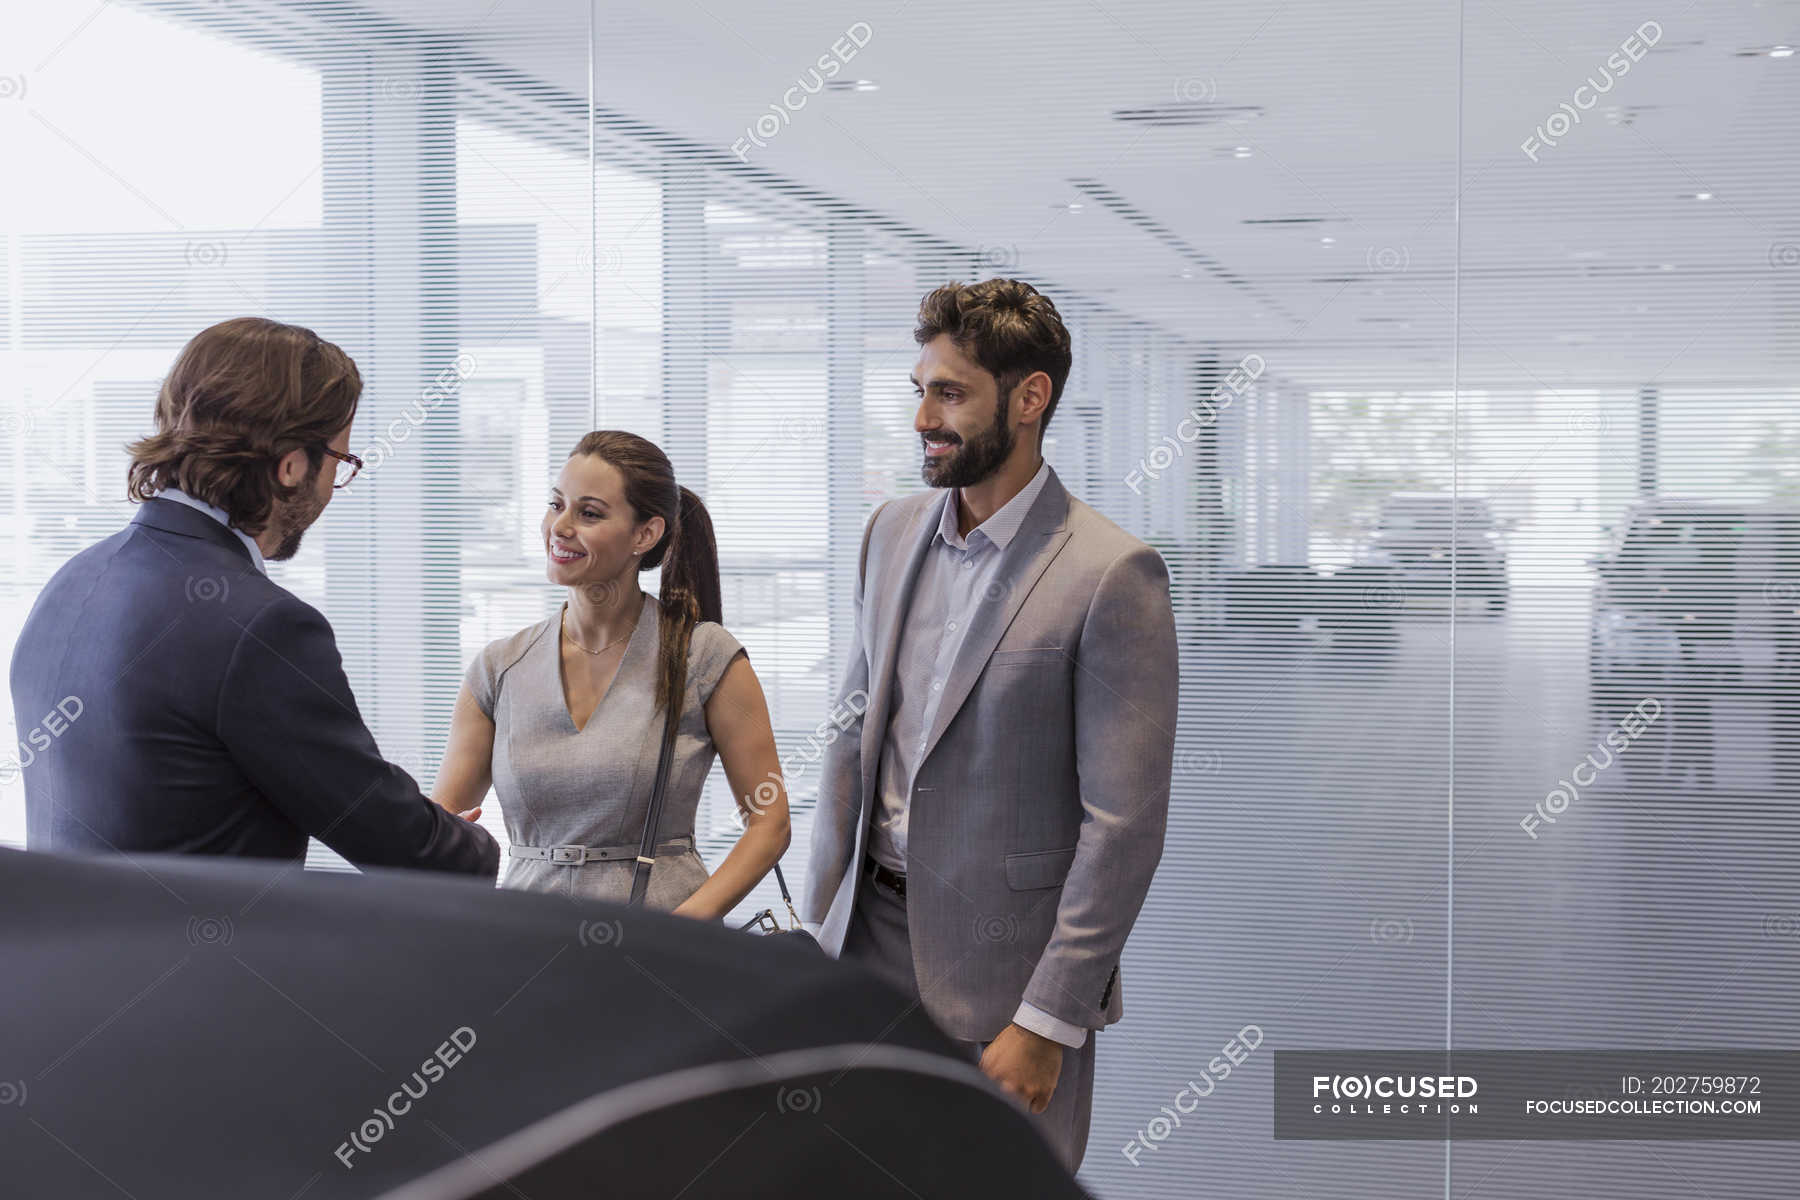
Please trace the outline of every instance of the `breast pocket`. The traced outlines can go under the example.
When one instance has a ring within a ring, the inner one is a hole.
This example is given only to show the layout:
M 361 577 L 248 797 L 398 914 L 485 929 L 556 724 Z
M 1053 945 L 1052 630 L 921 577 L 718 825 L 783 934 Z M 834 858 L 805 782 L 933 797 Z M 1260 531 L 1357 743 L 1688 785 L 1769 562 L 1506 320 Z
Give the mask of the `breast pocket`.
M 1069 657 L 1061 646 L 1042 646 L 1013 649 L 997 650 L 990 655 L 989 664 L 990 669 L 997 669 L 1045 664 L 1061 664 L 1067 662 Z

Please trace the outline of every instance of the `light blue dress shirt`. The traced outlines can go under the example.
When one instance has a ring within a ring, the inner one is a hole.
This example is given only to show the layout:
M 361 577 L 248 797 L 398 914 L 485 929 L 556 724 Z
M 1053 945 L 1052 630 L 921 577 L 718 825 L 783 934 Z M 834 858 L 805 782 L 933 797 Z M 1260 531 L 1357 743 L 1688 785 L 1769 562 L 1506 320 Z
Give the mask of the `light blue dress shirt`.
M 1048 465 L 1044 462 L 1027 486 L 965 537 L 959 531 L 960 488 L 951 492 L 918 574 L 901 631 L 890 695 L 890 710 L 877 778 L 878 803 L 869 838 L 869 853 L 895 872 L 905 873 L 908 804 L 927 739 L 936 719 L 944 686 L 962 650 L 967 629 L 996 574 L 1003 554 L 1047 479 Z
M 935 723 L 945 684 L 961 653 L 968 627 L 996 579 L 1002 556 L 1045 484 L 1050 470 L 1046 461 L 1022 490 L 965 537 L 959 530 L 960 489 L 952 491 L 916 579 L 897 649 L 888 720 L 877 775 L 877 802 L 868 843 L 869 854 L 892 870 L 905 873 L 908 805 L 929 732 Z M 1088 1031 L 1022 1002 L 1013 1023 L 1072 1048 L 1083 1045 Z
M 259 572 L 267 574 L 265 562 L 259 547 L 252 537 L 234 526 L 228 513 L 212 504 L 186 493 L 179 488 L 169 487 L 157 492 L 157 498 L 168 499 L 189 506 L 210 516 L 235 534 L 248 550 L 253 564 Z

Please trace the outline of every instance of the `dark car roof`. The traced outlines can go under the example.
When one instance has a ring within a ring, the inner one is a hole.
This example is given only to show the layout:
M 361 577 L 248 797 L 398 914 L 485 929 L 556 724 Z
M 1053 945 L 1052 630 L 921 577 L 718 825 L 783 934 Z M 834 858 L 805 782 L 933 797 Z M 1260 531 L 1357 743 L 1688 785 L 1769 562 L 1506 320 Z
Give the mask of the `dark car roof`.
M 12 917 L 0 931 L 0 1080 L 17 1086 L 24 1119 L 0 1121 L 0 1153 L 18 1195 L 93 1194 L 93 1163 L 136 1200 L 206 1196 L 370 1197 L 438 1175 L 421 1196 L 471 1195 L 464 1165 L 482 1147 L 507 1147 L 476 1179 L 505 1196 L 511 1176 L 533 1179 L 532 1199 L 690 1189 L 687 1196 L 887 1194 L 894 1178 L 918 1195 L 954 1194 L 963 1178 L 996 1195 L 1023 1169 L 1032 1195 L 1082 1195 L 1018 1107 L 993 1088 L 912 1002 L 859 968 L 831 960 L 803 935 L 755 936 L 712 923 L 554 895 L 495 890 L 490 882 L 391 870 L 339 876 L 251 860 L 148 855 L 81 858 L 0 849 L 0 903 Z M 563 1169 L 583 1147 L 604 1149 L 606 1171 Z M 385 1102 L 406 1085 L 398 1118 Z M 588 1102 L 617 1093 L 600 1114 Z

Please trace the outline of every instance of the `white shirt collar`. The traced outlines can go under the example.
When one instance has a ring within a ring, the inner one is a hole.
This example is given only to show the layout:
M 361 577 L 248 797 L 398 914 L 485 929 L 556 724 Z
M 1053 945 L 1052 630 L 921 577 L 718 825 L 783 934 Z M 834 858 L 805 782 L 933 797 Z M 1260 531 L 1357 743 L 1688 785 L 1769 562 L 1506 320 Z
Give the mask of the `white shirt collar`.
M 246 547 L 257 570 L 266 575 L 267 571 L 263 556 L 255 540 L 246 533 L 232 525 L 229 513 L 203 500 L 188 494 L 178 488 L 168 487 L 157 493 L 158 498 L 169 499 L 203 512 L 230 530 Z
M 979 531 L 999 550 L 1004 550 L 1017 532 L 1048 478 L 1049 470 L 1048 460 L 1043 460 L 1033 478 L 1012 498 L 986 520 L 970 531 L 969 538 Z M 959 530 L 960 489 L 952 489 L 943 510 L 938 533 L 949 545 L 961 549 L 965 547 L 966 540 Z

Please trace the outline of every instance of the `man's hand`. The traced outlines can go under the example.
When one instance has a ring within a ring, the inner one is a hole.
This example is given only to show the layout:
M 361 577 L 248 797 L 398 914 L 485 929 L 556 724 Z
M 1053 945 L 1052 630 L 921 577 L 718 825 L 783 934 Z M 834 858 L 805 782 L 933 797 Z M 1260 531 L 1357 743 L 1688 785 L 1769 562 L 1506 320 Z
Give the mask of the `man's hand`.
M 476 807 L 459 814 L 463 819 L 470 822 L 475 822 L 479 820 L 482 811 L 480 807 Z
M 1042 1113 L 1047 1108 L 1059 1078 L 1064 1047 L 1060 1044 L 1015 1024 L 1010 1024 L 985 1048 L 980 1061 L 980 1069 L 1034 1113 Z

